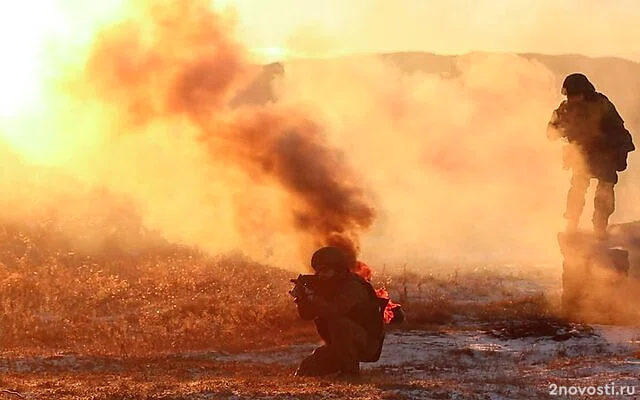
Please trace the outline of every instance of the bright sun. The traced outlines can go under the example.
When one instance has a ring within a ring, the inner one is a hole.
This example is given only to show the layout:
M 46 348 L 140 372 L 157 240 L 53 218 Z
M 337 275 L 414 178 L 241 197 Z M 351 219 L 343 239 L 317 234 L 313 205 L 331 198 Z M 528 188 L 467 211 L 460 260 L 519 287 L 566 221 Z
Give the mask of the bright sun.
M 292 56 L 290 51 L 283 47 L 264 47 L 262 48 L 253 48 L 251 51 L 258 59 L 261 62 L 270 62 L 281 61 Z
M 42 76 L 42 63 L 40 59 L 43 48 L 43 42 L 51 20 L 55 13 L 55 9 L 51 9 L 51 2 L 29 0 L 18 2 L 3 2 L 0 6 L 0 54 L 2 54 L 2 62 L 0 66 L 0 118 L 5 118 L 14 116 L 29 106 L 33 106 L 37 100 L 40 83 L 38 79 Z
M 51 117 L 56 104 L 50 96 L 50 80 L 64 72 L 62 60 L 66 63 L 77 63 L 90 42 L 94 33 L 100 22 L 112 16 L 121 0 L 104 0 L 98 4 L 91 3 L 80 0 L 22 0 L 22 1 L 0 1 L 0 54 L 2 58 L 0 65 L 0 137 L 15 149 L 30 157 L 39 158 L 51 151 L 54 145 L 60 146 L 54 129 L 47 124 L 47 117 Z

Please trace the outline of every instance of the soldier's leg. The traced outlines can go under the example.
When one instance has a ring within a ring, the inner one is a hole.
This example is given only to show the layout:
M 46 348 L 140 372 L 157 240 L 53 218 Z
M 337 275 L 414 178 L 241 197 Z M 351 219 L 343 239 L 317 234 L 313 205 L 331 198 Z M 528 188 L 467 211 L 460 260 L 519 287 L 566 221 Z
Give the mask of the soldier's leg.
M 334 356 L 334 352 L 326 345 L 316 348 L 312 354 L 303 359 L 295 374 L 297 376 L 323 376 L 340 371 L 339 370 L 339 366 Z
M 576 231 L 578 226 L 580 217 L 584 208 L 585 202 L 585 196 L 590 183 L 590 179 L 589 175 L 577 173 L 574 173 L 571 179 L 570 186 L 567 196 L 566 209 L 564 217 L 567 219 L 567 231 L 570 232 Z
M 366 330 L 351 320 L 343 317 L 328 320 L 328 329 L 331 340 L 328 346 L 333 353 L 340 370 L 344 375 L 359 375 L 359 362 L 358 355 L 362 350 L 366 344 Z
M 615 209 L 615 197 L 614 190 L 615 182 L 611 182 L 612 179 L 607 180 L 599 179 L 594 198 L 594 212 L 592 220 L 593 224 L 594 232 L 597 238 L 604 239 L 607 231 L 609 218 Z

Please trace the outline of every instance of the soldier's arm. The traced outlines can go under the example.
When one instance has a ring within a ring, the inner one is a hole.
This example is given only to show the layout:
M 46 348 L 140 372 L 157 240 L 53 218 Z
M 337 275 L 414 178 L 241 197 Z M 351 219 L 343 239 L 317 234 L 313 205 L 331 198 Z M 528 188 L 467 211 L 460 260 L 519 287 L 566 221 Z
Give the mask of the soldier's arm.
M 314 309 L 312 305 L 307 298 L 295 299 L 295 301 L 297 306 L 297 310 L 299 315 L 302 320 L 311 320 L 315 319 L 318 315 L 316 314 Z
M 356 305 L 363 301 L 367 301 L 368 294 L 365 288 L 359 283 L 354 281 L 350 281 L 345 286 L 344 290 L 338 295 L 329 301 L 317 296 L 313 296 L 303 300 L 306 304 L 305 305 L 315 316 L 324 318 L 331 317 L 335 317 L 347 315 Z
M 565 137 L 566 135 L 562 127 L 562 117 L 564 110 L 566 106 L 566 102 L 564 100 L 557 109 L 553 111 L 552 115 L 548 123 L 547 128 L 547 138 L 550 140 L 556 140 L 560 138 Z

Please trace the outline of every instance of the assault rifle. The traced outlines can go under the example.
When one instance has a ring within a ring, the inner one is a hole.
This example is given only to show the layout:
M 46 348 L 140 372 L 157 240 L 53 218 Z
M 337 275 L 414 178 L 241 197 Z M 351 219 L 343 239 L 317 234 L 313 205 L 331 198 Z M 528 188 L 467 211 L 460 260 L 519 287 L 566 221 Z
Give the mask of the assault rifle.
M 311 293 L 317 293 L 322 290 L 322 282 L 320 278 L 316 275 L 306 275 L 301 274 L 295 279 L 291 279 L 290 282 L 294 283 L 294 287 L 289 292 L 290 295 L 295 298 L 302 298 Z

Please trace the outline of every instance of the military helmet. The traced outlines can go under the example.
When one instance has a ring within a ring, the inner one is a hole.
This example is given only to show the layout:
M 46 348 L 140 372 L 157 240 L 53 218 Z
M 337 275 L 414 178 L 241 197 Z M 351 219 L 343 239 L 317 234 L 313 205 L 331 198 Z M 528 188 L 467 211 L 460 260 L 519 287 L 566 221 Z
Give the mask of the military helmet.
M 587 94 L 595 92 L 595 87 L 588 79 L 584 74 L 578 73 L 574 73 L 567 76 L 564 80 L 562 87 L 562 94 L 570 96 L 570 95 Z
M 349 263 L 348 258 L 344 251 L 338 247 L 328 246 L 319 249 L 314 253 L 311 259 L 311 265 L 314 270 L 318 271 L 318 269 L 327 268 L 337 272 L 348 271 L 349 269 Z

